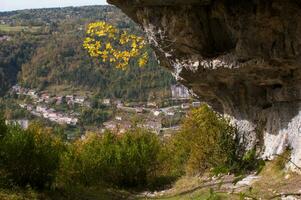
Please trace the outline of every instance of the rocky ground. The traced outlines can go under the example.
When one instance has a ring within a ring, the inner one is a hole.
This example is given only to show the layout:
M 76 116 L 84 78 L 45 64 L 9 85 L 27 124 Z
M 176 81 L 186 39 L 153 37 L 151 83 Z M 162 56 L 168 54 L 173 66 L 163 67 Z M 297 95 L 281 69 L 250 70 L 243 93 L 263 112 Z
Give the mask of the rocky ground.
M 236 177 L 233 175 L 226 175 L 218 177 L 211 177 L 207 176 L 199 177 L 185 177 L 179 180 L 172 188 L 162 191 L 148 192 L 144 192 L 138 195 L 139 199 L 159 199 L 163 200 L 188 199 L 206 199 L 214 197 L 221 199 L 227 199 L 231 200 L 240 199 L 252 199 L 256 200 L 263 199 L 261 200 L 270 199 L 293 200 L 301 199 L 301 175 L 287 170 L 278 159 L 272 161 L 268 161 L 266 165 L 259 174 L 251 174 L 244 177 Z

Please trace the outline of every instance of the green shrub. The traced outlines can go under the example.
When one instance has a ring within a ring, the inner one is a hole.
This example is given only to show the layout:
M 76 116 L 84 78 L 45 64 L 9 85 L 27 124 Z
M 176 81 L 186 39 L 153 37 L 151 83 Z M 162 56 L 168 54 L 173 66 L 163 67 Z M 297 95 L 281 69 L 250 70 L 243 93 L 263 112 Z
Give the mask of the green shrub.
M 248 171 L 251 171 L 256 170 L 258 174 L 261 171 L 265 164 L 264 160 L 258 158 L 255 148 L 251 150 L 247 151 L 239 161 L 239 165 L 236 169 L 236 172 L 241 173 Z
M 139 185 L 145 185 L 150 177 L 154 177 L 158 164 L 158 157 L 160 150 L 160 143 L 156 135 L 148 132 L 141 129 L 135 129 L 137 130 L 127 132 L 122 138 L 120 142 L 120 149 L 119 153 L 120 161 L 120 165 L 119 169 L 122 173 L 121 172 L 120 182 L 124 185 L 128 185 L 132 186 Z
M 158 165 L 158 161 L 160 150 L 160 142 L 157 136 L 142 129 L 133 129 L 120 136 L 107 132 L 102 136 L 100 136 L 93 134 L 87 137 L 86 139 L 78 141 L 72 145 L 67 153 L 64 157 L 61 170 L 62 176 L 66 177 L 65 181 L 69 179 L 69 183 L 74 183 L 75 180 L 82 184 L 88 185 L 95 184 L 101 184 L 105 183 L 123 187 L 128 187 L 145 186 L 156 174 L 156 170 Z
M 59 167 L 60 153 L 62 150 L 62 146 L 59 140 L 53 137 L 52 133 L 48 130 L 43 128 L 38 125 L 31 125 L 28 130 L 23 130 L 18 127 L 9 127 L 7 134 L 3 138 L 0 143 L 0 158 L 1 156 L 0 167 L 5 173 L 7 177 L 13 184 L 24 187 L 28 185 L 40 189 L 51 185 L 55 177 L 56 171 Z
M 182 124 L 181 129 L 170 142 L 168 149 L 173 156 L 171 160 L 172 165 L 171 172 L 176 175 L 180 175 L 184 173 L 191 175 L 204 173 L 206 170 L 210 170 L 215 174 L 231 172 L 240 173 L 253 170 L 261 167 L 262 163 L 257 159 L 255 150 L 249 151 L 245 155 L 241 155 L 241 151 L 242 149 L 238 141 L 236 128 L 231 125 L 227 119 L 215 112 L 207 106 L 203 104 L 200 108 L 192 110 L 184 120 Z
M 217 167 L 224 171 L 235 162 L 237 145 L 236 138 L 236 129 L 230 125 L 228 121 L 205 105 L 204 105 L 199 108 L 192 110 L 184 120 L 180 130 L 173 139 L 170 147 L 174 153 L 174 167 L 177 172 L 181 174 L 181 173 L 185 172 L 192 175 L 202 173 L 206 170 Z

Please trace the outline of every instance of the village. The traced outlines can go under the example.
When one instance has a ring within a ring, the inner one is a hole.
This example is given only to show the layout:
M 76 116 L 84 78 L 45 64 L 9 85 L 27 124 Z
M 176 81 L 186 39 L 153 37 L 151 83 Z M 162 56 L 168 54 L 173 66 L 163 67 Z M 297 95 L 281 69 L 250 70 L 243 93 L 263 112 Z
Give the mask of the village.
M 89 106 L 88 105 L 83 103 L 85 103 L 85 98 L 81 97 L 75 97 L 71 95 L 69 95 L 64 97 L 60 96 L 55 96 L 51 97 L 49 94 L 45 93 L 39 93 L 35 90 L 26 88 L 23 88 L 18 85 L 16 85 L 12 87 L 12 91 L 11 92 L 21 96 L 21 95 L 30 97 L 32 101 L 32 103 L 19 103 L 20 107 L 27 110 L 28 111 L 33 115 L 37 117 L 42 117 L 51 121 L 55 122 L 59 124 L 66 124 L 75 126 L 78 122 L 78 118 L 76 117 L 80 114 L 71 112 L 72 113 L 65 113 L 57 111 L 53 108 L 51 108 L 47 105 L 51 103 L 54 103 L 58 105 L 63 103 L 63 99 L 66 99 L 65 100 L 68 105 L 73 104 L 77 104 Z
M 159 107 L 156 102 L 148 102 L 141 104 L 125 103 L 117 99 L 108 99 L 110 98 L 101 99 L 101 103 L 105 106 L 115 111 L 113 116 L 108 120 L 100 124 L 100 132 L 108 130 L 122 134 L 132 127 L 133 119 L 139 119 L 136 123 L 137 126 L 149 130 L 158 134 L 164 133 L 165 136 L 169 136 L 169 133 L 179 129 L 179 124 L 182 118 L 190 108 L 195 108 L 200 106 L 201 102 L 192 99 L 188 89 L 181 85 L 178 84 L 171 86 L 171 101 L 175 103 L 166 107 Z M 91 108 L 91 103 L 88 96 L 79 96 L 71 94 L 70 95 L 60 96 L 52 95 L 44 91 L 39 92 L 35 89 L 24 88 L 18 85 L 16 85 L 11 88 L 11 94 L 17 95 L 17 98 L 23 97 L 21 102 L 18 103 L 21 108 L 26 110 L 36 117 L 43 118 L 62 125 L 77 126 L 80 122 L 80 117 L 81 113 L 73 109 L 75 106 L 85 108 Z M 54 108 L 64 104 L 68 109 L 66 110 L 59 110 Z

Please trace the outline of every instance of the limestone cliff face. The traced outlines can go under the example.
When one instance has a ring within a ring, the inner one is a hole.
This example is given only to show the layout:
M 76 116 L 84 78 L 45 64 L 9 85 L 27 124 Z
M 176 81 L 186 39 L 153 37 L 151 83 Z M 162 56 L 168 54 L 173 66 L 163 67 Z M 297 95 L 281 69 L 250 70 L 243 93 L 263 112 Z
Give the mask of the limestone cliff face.
M 291 147 L 293 161 L 301 166 L 301 29 L 301 1 L 296 0 L 163 0 L 108 0 L 108 2 L 119 7 L 135 21 L 143 27 L 162 65 L 171 70 L 178 80 L 190 89 L 202 100 L 209 103 L 216 110 L 228 114 L 234 118 L 248 148 L 257 144 L 263 157 L 271 157 L 282 152 L 286 147 Z

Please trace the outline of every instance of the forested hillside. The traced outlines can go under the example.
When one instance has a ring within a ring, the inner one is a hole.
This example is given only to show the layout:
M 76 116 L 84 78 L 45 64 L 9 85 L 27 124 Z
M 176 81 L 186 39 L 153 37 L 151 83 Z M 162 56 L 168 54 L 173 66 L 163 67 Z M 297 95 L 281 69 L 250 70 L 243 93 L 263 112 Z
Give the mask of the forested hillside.
M 0 50 L 0 95 L 3 95 L 4 93 L 10 86 L 16 82 L 18 72 L 20 71 L 21 65 L 25 63 L 30 59 L 38 44 L 40 39 L 32 38 L 34 37 L 27 35 L 19 34 L 14 37 L 14 40 L 10 41 L 1 41 Z
M 88 23 L 96 21 L 106 21 L 116 26 L 121 29 L 126 29 L 130 32 L 138 34 L 142 34 L 137 26 L 116 8 L 108 6 L 95 6 L 93 7 L 67 8 L 47 9 L 29 10 L 0 13 L 0 39 L 1 43 L 0 50 L 0 85 L 2 93 L 13 84 L 16 82 L 19 71 L 19 83 L 24 86 L 57 92 L 61 90 L 84 91 L 89 91 L 97 94 L 101 97 L 119 98 L 126 99 L 144 101 L 150 98 L 161 98 L 169 96 L 169 87 L 174 81 L 170 74 L 158 66 L 152 55 L 147 66 L 140 68 L 132 62 L 126 71 L 115 69 L 115 66 L 104 65 L 98 59 L 94 59 L 88 56 L 87 52 L 83 49 L 82 44 L 85 37 L 85 30 Z

